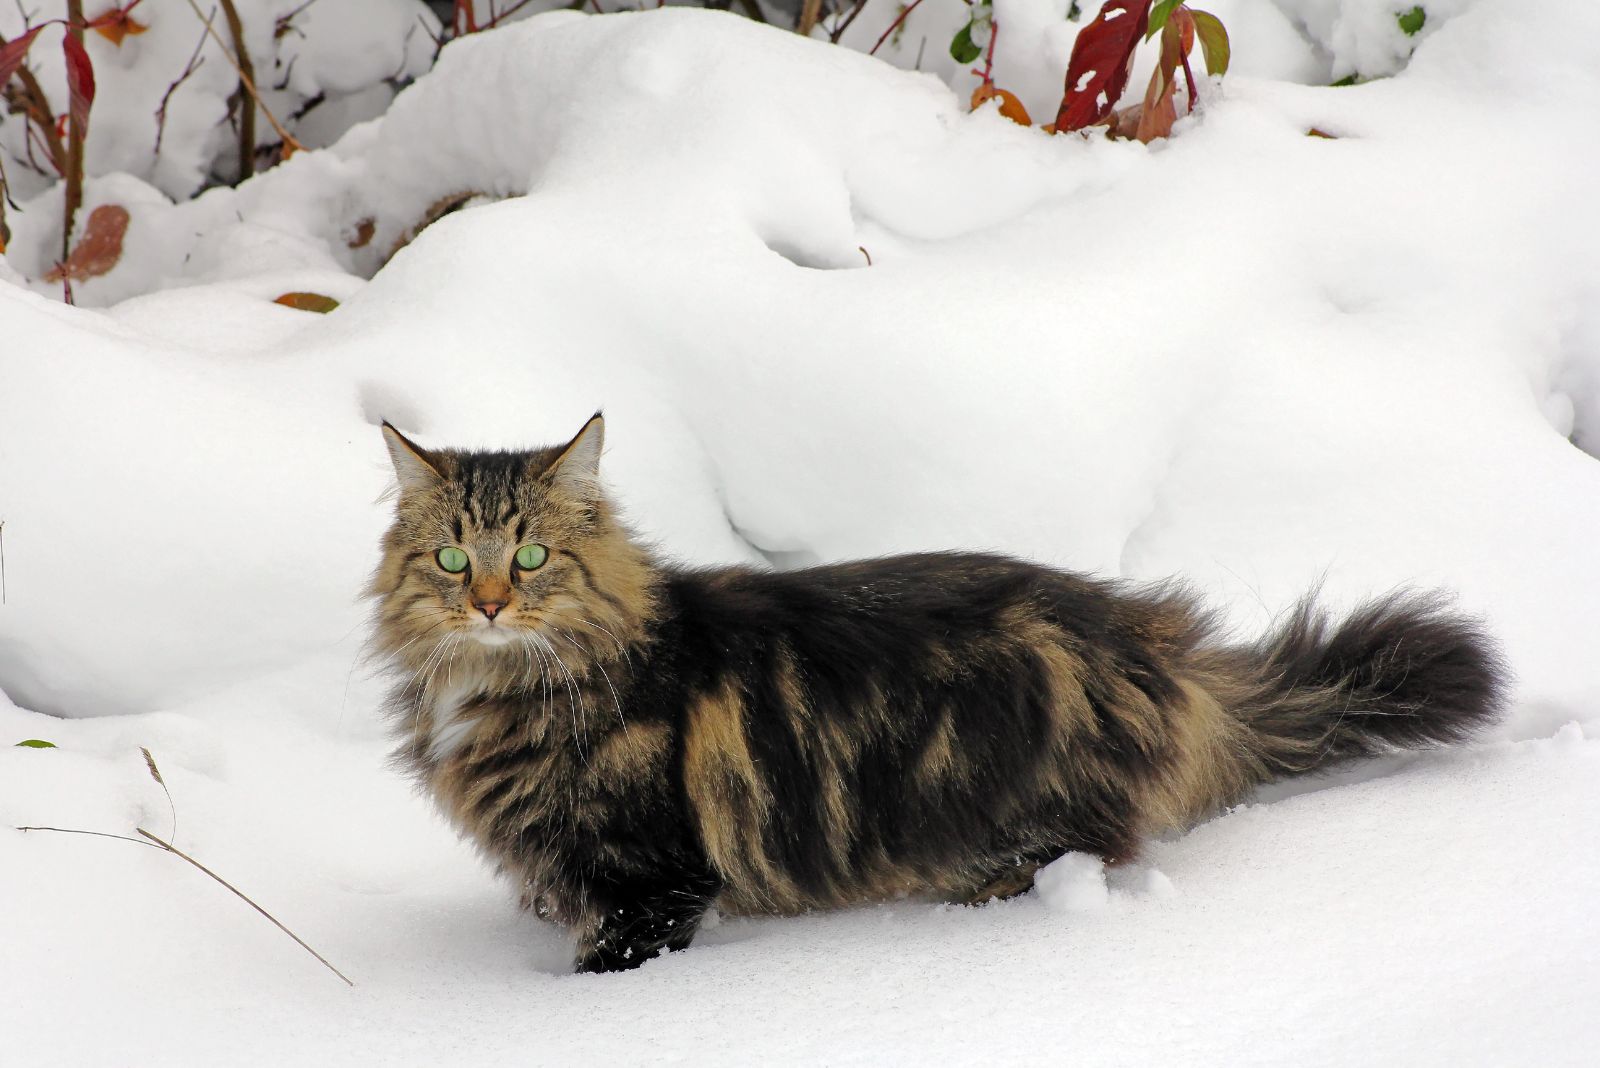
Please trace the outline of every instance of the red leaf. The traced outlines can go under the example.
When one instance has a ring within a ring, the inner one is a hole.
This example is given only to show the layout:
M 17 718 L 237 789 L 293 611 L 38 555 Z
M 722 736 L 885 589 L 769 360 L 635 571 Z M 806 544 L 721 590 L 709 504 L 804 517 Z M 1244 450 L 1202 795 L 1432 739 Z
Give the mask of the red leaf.
M 71 118 L 83 135 L 87 135 L 89 113 L 95 94 L 95 80 L 92 64 L 82 42 L 70 32 L 63 38 L 63 47 L 69 92 L 69 105 Z
M 1086 128 L 1106 119 L 1125 90 L 1131 69 L 1134 52 L 1146 29 L 1151 0 L 1108 0 L 1090 25 L 1080 32 L 1075 42 L 1065 81 L 1065 92 L 1055 125 L 1062 132 Z
M 22 64 L 31 45 L 44 26 L 42 25 L 33 28 L 0 46 L 0 89 L 2 89 Z
M 122 253 L 123 242 L 130 219 L 128 209 L 118 205 L 101 205 L 91 212 L 82 236 L 66 262 L 55 266 L 45 275 L 46 281 L 57 282 L 63 279 L 82 280 L 106 274 L 115 267 Z

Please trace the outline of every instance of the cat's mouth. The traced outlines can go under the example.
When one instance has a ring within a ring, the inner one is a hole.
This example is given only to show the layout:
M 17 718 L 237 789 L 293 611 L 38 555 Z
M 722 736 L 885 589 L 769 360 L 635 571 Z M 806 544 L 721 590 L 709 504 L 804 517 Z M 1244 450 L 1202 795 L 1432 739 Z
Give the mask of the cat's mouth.
M 470 629 L 470 635 L 481 644 L 492 647 L 499 647 L 513 642 L 515 638 L 510 625 L 500 624 L 492 620 L 486 620 L 477 624 Z

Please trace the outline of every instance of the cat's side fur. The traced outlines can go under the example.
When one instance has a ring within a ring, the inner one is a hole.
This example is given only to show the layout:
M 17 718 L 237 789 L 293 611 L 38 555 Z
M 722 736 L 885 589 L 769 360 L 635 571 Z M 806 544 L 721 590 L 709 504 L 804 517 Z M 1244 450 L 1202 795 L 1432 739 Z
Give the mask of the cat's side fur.
M 425 450 L 384 425 L 401 492 L 374 583 L 378 641 L 401 677 L 390 702 L 400 743 L 396 755 L 462 831 L 521 886 L 525 903 L 577 932 L 579 970 L 620 970 L 689 943 L 706 908 L 784 914 L 919 893 L 971 903 L 1028 889 L 1036 868 L 1073 849 L 1125 860 L 1146 835 L 1186 826 L 1272 780 L 1386 750 L 1458 740 L 1497 715 L 1503 688 L 1495 649 L 1479 628 L 1428 597 L 1398 596 L 1372 603 L 1334 626 L 1306 603 L 1274 634 L 1250 646 L 1225 645 L 1193 598 L 1178 589 L 1137 589 L 988 554 L 923 554 L 774 573 L 746 568 L 690 570 L 658 562 L 628 537 L 598 484 L 603 424 L 598 415 L 567 446 L 520 453 Z M 549 562 L 529 573 L 511 567 L 518 545 L 545 544 Z M 447 574 L 433 554 L 451 544 L 470 552 L 471 568 Z

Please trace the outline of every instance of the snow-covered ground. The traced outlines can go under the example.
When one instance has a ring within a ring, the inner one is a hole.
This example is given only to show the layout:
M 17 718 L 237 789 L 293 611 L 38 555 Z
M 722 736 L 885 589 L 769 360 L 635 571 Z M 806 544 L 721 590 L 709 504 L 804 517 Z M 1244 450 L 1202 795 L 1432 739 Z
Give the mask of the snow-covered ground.
M 134 214 L 123 262 L 64 307 L 39 282 L 59 191 L 22 204 L 0 280 L 0 499 L 6 586 L 1 628 L 0 823 L 169 834 L 174 819 L 138 748 L 150 748 L 177 803 L 175 842 L 257 899 L 356 981 L 349 989 L 246 906 L 173 856 L 104 838 L 0 831 L 0 1062 L 22 1064 L 567 1063 L 581 1054 L 626 1062 L 965 1062 L 1025 1058 L 1080 1063 L 1589 1063 L 1600 1037 L 1600 662 L 1600 461 L 1600 12 L 1583 0 L 1440 0 L 1413 41 L 1367 0 L 1218 0 L 1235 40 L 1235 69 L 1165 144 L 1055 138 L 964 106 L 975 80 L 942 60 L 941 79 L 728 16 L 680 10 L 594 17 L 559 11 L 457 42 L 383 115 L 242 185 L 174 202 L 139 169 L 92 179 L 87 203 L 123 202 Z M 1185 575 L 1250 634 L 1315 582 L 1335 604 L 1401 584 L 1450 587 L 1503 638 L 1519 682 L 1513 715 L 1483 742 L 1276 789 L 1113 872 L 1070 857 L 1030 896 L 973 910 L 904 903 L 795 920 L 722 922 L 687 951 L 619 976 L 571 977 L 562 937 L 513 909 L 512 896 L 384 765 L 359 594 L 386 519 L 383 417 L 428 443 L 526 445 L 568 437 L 598 405 L 608 412 L 607 479 L 636 527 L 678 558 L 796 563 L 922 548 L 992 548 L 1135 580 Z M 1060 1 L 997 0 L 996 77 L 1048 119 L 1075 30 Z M 344 302 L 325 318 L 271 303 L 284 291 L 320 291 Z M 382 262 L 442 197 L 477 197 Z M 962 5 L 929 0 L 928 26 L 941 57 Z M 845 43 L 868 48 L 894 15 L 868 6 Z M 1322 84 L 1351 72 L 1393 76 L 1342 89 Z

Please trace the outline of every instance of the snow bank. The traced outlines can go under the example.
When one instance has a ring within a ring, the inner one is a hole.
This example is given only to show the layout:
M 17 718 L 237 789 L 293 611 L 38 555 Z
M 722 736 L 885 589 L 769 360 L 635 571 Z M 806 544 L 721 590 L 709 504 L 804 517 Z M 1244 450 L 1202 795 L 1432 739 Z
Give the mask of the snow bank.
M 389 415 L 434 441 L 515 444 L 558 439 L 600 403 L 613 415 L 609 475 L 638 523 L 678 556 L 720 560 L 758 552 L 785 562 L 943 546 L 997 548 L 1130 578 L 1187 574 L 1257 626 L 1316 580 L 1341 601 L 1406 582 L 1455 588 L 1507 638 L 1527 695 L 1566 715 L 1595 689 L 1583 620 L 1600 577 L 1589 534 L 1600 522 L 1595 463 L 1563 439 L 1597 399 L 1563 392 L 1596 354 L 1572 342 L 1593 335 L 1595 206 L 1581 189 L 1596 146 L 1573 136 L 1597 34 L 1548 39 L 1508 10 L 1480 4 L 1425 41 L 1405 78 L 1340 90 L 1240 80 L 1170 143 L 1156 148 L 1045 136 L 984 113 L 969 116 L 937 81 L 739 20 L 691 10 L 594 18 L 559 12 L 461 42 L 379 122 L 246 184 L 171 210 L 174 219 L 252 208 L 201 239 L 234 281 L 142 297 L 106 319 L 3 292 L 29 341 L 9 348 L 1 441 L 8 455 L 52 458 L 3 470 L 12 597 L 0 620 L 0 676 L 33 707 L 74 713 L 148 708 L 351 632 L 385 478 L 372 422 Z M 339 237 L 358 217 L 375 216 L 380 248 L 444 190 L 534 194 L 458 213 L 433 226 L 326 321 L 254 303 L 284 289 L 315 288 L 355 255 Z M 108 515 L 118 522 L 119 579 L 78 565 L 101 556 Z M 1501 99 L 1485 52 L 1526 69 L 1517 97 Z M 207 358 L 219 338 L 245 361 Z

